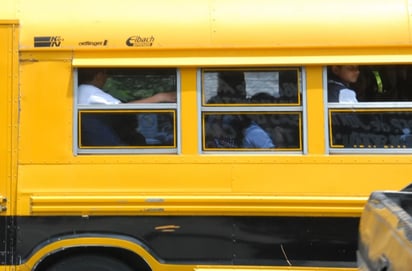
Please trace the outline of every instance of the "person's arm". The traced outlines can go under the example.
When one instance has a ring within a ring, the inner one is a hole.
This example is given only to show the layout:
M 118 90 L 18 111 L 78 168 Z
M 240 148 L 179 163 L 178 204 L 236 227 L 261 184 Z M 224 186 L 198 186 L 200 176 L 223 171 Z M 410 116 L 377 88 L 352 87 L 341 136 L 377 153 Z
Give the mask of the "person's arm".
M 161 93 L 158 93 L 150 97 L 145 98 L 137 100 L 131 101 L 128 103 L 159 103 L 164 102 L 175 103 L 177 98 L 176 97 L 176 93 L 174 92 L 165 92 Z

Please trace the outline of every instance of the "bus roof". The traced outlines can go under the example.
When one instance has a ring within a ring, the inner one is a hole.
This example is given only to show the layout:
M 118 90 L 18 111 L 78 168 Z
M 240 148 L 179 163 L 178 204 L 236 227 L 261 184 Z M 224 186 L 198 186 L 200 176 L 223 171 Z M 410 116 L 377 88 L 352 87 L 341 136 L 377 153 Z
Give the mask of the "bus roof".
M 179 49 L 250 48 L 315 47 L 319 48 L 354 46 L 360 47 L 373 46 L 411 46 L 408 0 L 310 0 L 223 0 L 219 1 L 209 0 L 149 0 L 145 1 L 127 0 L 58 0 L 6 0 L 4 8 L 0 9 L 0 20 L 19 20 L 20 30 L 20 50 L 47 49 L 67 49 L 71 50 L 104 49 Z

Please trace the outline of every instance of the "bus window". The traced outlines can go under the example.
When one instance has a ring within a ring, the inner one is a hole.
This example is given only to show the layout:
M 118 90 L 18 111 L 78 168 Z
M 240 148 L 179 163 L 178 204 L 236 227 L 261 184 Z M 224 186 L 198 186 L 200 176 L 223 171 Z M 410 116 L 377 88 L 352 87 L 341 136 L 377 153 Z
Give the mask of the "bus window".
M 202 151 L 244 151 L 248 150 L 259 151 L 272 151 L 276 150 L 295 151 L 302 151 L 302 137 L 301 72 L 300 68 L 278 68 L 252 69 L 202 69 Z
M 173 153 L 177 152 L 177 102 L 177 69 L 144 69 L 124 68 L 120 69 L 110 68 L 103 69 L 99 68 L 79 68 L 77 72 L 78 76 L 78 85 L 76 89 L 77 111 L 77 148 L 79 153 L 126 152 L 146 153 L 158 152 Z
M 269 149 L 276 148 L 280 149 L 301 150 L 300 126 L 301 112 L 256 112 L 250 113 L 240 112 L 236 114 L 230 114 L 223 112 L 212 112 L 214 113 L 204 112 L 205 148 L 209 150 L 222 148 L 227 149 Z
M 299 78 L 299 69 L 281 69 L 229 70 L 204 70 L 202 75 L 203 91 L 203 104 L 211 105 L 226 104 L 224 105 L 251 104 L 277 104 L 300 105 L 300 91 L 297 89 L 300 83 Z
M 373 149 L 379 152 L 385 152 L 398 151 L 403 149 L 407 152 L 412 151 L 412 102 L 412 65 L 369 65 L 351 66 L 340 65 L 327 67 L 327 85 L 329 133 L 329 146 L 332 152 L 369 152 Z M 340 72 L 349 74 L 346 80 L 338 76 Z M 354 95 L 355 99 L 347 97 Z M 353 80 L 349 81 L 351 76 Z
M 80 130 L 79 145 L 81 148 L 103 146 L 108 148 L 124 146 L 145 148 L 152 147 L 161 147 L 176 148 L 175 114 L 174 111 L 164 111 L 155 110 L 146 112 L 139 110 L 130 110 L 126 111 L 118 110 L 107 110 L 103 111 L 87 110 L 79 110 L 79 132 Z

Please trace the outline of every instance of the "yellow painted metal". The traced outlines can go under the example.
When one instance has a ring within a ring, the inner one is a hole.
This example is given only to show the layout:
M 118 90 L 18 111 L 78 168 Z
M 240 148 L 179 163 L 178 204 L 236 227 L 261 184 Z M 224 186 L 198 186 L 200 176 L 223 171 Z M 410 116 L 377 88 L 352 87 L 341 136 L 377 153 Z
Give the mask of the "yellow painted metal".
M 307 108 L 308 116 L 307 118 L 315 121 L 307 122 L 308 128 L 308 152 L 314 155 L 318 154 L 321 155 L 325 153 L 325 144 L 321 144 L 321 142 L 326 142 L 325 134 L 318 133 L 318 131 L 322 131 L 325 120 L 324 112 L 323 81 L 323 71 L 322 67 L 316 66 L 317 67 L 309 66 L 307 68 L 309 74 L 313 75 L 306 78 L 307 89 L 309 89 L 312 91 L 306 93 L 307 97 L 307 103 L 311 106 Z
M 141 214 L 147 215 L 244 215 L 245 213 L 257 215 L 271 215 L 316 216 L 356 216 L 362 211 L 364 202 L 367 198 L 352 197 L 300 196 L 216 196 L 207 195 L 187 196 L 154 194 L 149 196 L 133 195 L 96 195 L 58 196 L 44 195 L 46 196 L 36 195 L 31 197 L 31 213 L 37 215 L 52 215 L 75 214 L 83 213 L 93 215 L 103 215 L 115 212 L 119 215 Z
M 18 1 L 14 0 L 4 0 L 1 2 L 0 15 L 0 24 L 6 23 L 7 24 L 14 24 L 16 23 L 18 18 L 16 14 L 17 11 Z
M 61 43 L 58 48 L 79 49 L 128 48 L 127 43 L 132 44 L 131 49 L 154 48 L 195 48 L 252 47 L 290 47 L 361 46 L 390 45 L 410 45 L 408 2 L 403 0 L 370 0 L 358 1 L 354 0 L 340 1 L 314 0 L 309 4 L 304 0 L 287 1 L 274 5 L 272 0 L 246 1 L 229 0 L 223 1 L 201 0 L 197 1 L 179 0 L 174 1 L 162 0 L 151 1 L 113 0 L 98 4 L 94 1 L 70 0 L 61 1 L 43 0 L 19 0 L 15 12 L 25 27 L 22 30 L 21 49 L 34 49 L 33 38 L 40 35 L 57 37 Z
M 20 132 L 19 143 L 19 155 L 20 161 L 47 161 L 51 158 L 55 160 L 58 159 L 62 161 L 72 156 L 73 110 L 73 89 L 71 64 L 69 60 L 52 59 L 50 60 L 40 61 L 36 60 L 20 62 L 20 108 L 21 106 L 19 128 Z
M 12 214 L 15 208 L 14 199 L 15 187 L 13 186 L 17 178 L 17 151 L 16 147 L 17 131 L 17 82 L 18 30 L 16 21 L 0 21 L 0 52 L 0 129 L 1 131 L 0 136 L 0 215 L 7 214 Z
M 184 129 L 180 129 L 182 136 L 181 138 L 182 142 L 191 142 L 191 144 L 182 144 L 182 152 L 188 155 L 196 155 L 199 151 L 197 146 L 200 144 L 198 134 L 198 128 L 200 124 L 198 119 L 198 115 L 192 113 L 198 111 L 197 103 L 192 102 L 197 99 L 196 85 L 197 85 L 196 69 L 185 68 L 180 70 L 181 80 L 181 106 L 180 115 L 183 123 L 192 123 L 192 125 L 187 125 Z

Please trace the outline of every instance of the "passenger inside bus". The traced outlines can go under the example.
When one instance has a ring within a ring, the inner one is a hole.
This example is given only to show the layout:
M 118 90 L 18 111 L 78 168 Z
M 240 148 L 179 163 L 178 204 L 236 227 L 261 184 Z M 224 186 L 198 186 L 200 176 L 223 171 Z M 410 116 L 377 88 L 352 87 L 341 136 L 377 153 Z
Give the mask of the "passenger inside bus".
M 136 114 L 118 113 L 109 113 L 83 113 L 81 116 L 81 145 L 86 146 L 141 146 L 147 143 L 145 137 L 137 131 L 138 125 L 138 118 Z M 79 69 L 78 79 L 79 83 L 78 92 L 78 103 L 83 105 L 94 104 L 119 104 L 123 102 L 102 90 L 108 78 L 108 74 L 106 69 L 90 68 L 85 69 Z M 176 102 L 176 92 L 160 92 L 150 97 L 131 101 L 128 103 L 149 103 L 168 102 L 172 103 Z
M 359 95 L 359 100 L 367 102 L 368 101 L 380 102 L 391 101 L 412 101 L 412 69 L 410 65 L 378 65 L 376 66 L 360 66 L 360 75 L 358 81 L 354 86 L 357 90 Z
M 347 92 L 352 98 L 342 97 L 342 101 L 339 101 L 338 93 L 340 89 L 345 87 L 356 92 L 356 100 L 360 102 L 387 102 L 412 101 L 412 65 L 374 65 L 346 66 L 342 65 L 340 66 L 328 66 L 328 101 L 333 102 L 354 101 L 353 93 Z M 353 74 L 352 75 L 352 80 L 348 80 L 342 79 L 339 75 L 344 74 L 346 69 L 346 73 Z M 358 66 L 358 71 L 354 68 Z M 348 70 L 353 69 L 352 73 Z
M 351 85 L 357 82 L 359 75 L 359 67 L 355 65 L 335 65 L 330 67 L 328 77 L 328 102 L 351 103 L 356 103 L 358 102 L 356 93 L 354 89 L 352 89 Z
M 250 103 L 269 103 L 267 104 L 275 103 L 276 101 L 275 97 L 272 95 L 266 92 L 259 92 L 255 94 L 250 98 Z
M 210 142 L 215 145 L 215 147 L 238 148 L 274 148 L 275 146 L 267 132 L 264 130 L 255 122 L 245 114 L 238 115 L 227 115 L 210 117 L 208 119 L 216 123 L 216 117 L 218 118 L 221 124 L 218 128 L 221 132 L 221 136 L 213 138 Z M 211 97 L 208 101 L 209 104 L 218 104 L 220 103 L 229 104 L 250 103 L 246 96 L 246 88 L 245 75 L 243 71 L 221 71 L 218 75 L 217 95 Z M 261 93 L 259 97 L 255 96 L 256 103 L 259 98 L 268 98 L 268 96 Z M 211 133 L 215 134 L 215 130 Z
M 135 117 L 133 115 L 121 114 L 95 113 L 89 113 L 81 115 L 81 146 L 141 146 L 146 145 L 146 140 L 144 136 L 136 130 L 138 124 Z
M 244 114 L 239 114 L 235 115 L 231 114 L 219 114 L 214 115 L 209 115 L 206 119 L 207 123 L 206 134 L 206 145 L 210 148 L 251 148 L 256 149 L 261 148 L 274 148 L 275 146 L 271 137 L 259 124 L 254 121 L 251 116 Z
M 122 103 L 120 100 L 114 97 L 107 93 L 102 90 L 109 76 L 106 69 L 91 68 L 79 69 L 78 80 L 79 84 L 78 91 L 78 104 L 118 104 Z M 146 98 L 130 101 L 127 103 L 159 103 L 163 102 L 176 103 L 176 92 L 159 92 L 152 96 Z
M 213 104 L 233 104 L 246 103 L 246 85 L 244 76 L 244 72 L 232 71 L 225 71 L 223 72 L 219 72 L 218 77 L 217 95 L 210 98 L 206 103 Z
M 337 149 L 348 148 L 355 149 L 367 148 L 402 149 L 412 147 L 412 123 L 411 119 L 412 111 L 408 108 L 400 104 L 397 110 L 387 110 L 385 103 L 408 102 L 412 101 L 412 65 L 395 65 L 368 65 L 354 66 L 352 69 L 352 79 L 357 78 L 356 82 L 347 80 L 345 86 L 356 92 L 356 99 L 362 103 L 369 103 L 366 108 L 352 109 L 354 108 L 338 109 L 330 108 L 331 147 Z M 340 102 L 338 94 L 331 92 L 332 88 L 328 88 L 328 102 Z M 336 77 L 336 73 L 333 73 L 335 65 L 328 68 L 328 87 L 330 87 L 332 82 Z M 345 66 L 340 66 L 343 71 Z M 364 107 L 360 103 L 358 107 Z
M 275 146 L 271 138 L 267 132 L 247 115 L 243 114 L 240 115 L 232 116 L 232 118 L 228 120 L 231 125 L 237 133 L 237 137 L 241 147 L 244 148 L 274 148 Z

